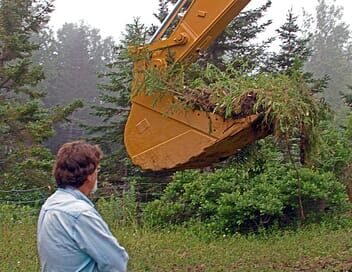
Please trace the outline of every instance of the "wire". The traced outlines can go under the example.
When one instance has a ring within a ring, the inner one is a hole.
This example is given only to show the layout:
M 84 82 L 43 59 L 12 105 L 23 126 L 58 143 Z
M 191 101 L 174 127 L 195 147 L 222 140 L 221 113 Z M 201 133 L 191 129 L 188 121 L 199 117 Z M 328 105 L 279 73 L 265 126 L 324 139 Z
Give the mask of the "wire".
M 23 201 L 7 200 L 0 199 L 0 203 L 8 203 L 12 205 L 23 204 L 36 203 L 40 202 L 44 202 L 46 199 L 47 198 L 43 198 L 41 199 L 33 200 Z
M 21 193 L 28 192 L 39 191 L 44 189 L 51 190 L 51 187 L 49 186 L 44 186 L 42 187 L 29 189 L 17 190 L 16 189 L 10 190 L 0 190 L 0 193 L 17 193 L 15 192 Z

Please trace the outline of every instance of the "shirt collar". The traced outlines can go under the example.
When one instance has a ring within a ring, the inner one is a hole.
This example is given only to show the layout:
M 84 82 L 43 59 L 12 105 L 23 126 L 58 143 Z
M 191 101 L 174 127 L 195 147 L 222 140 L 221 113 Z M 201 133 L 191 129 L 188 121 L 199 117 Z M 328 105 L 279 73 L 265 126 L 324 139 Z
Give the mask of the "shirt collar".
M 75 188 L 71 187 L 68 187 L 64 188 L 60 188 L 57 190 L 62 191 L 68 193 L 72 195 L 76 198 L 80 200 L 82 200 L 86 202 L 91 206 L 94 207 L 94 205 L 92 201 L 85 195 L 82 192 Z

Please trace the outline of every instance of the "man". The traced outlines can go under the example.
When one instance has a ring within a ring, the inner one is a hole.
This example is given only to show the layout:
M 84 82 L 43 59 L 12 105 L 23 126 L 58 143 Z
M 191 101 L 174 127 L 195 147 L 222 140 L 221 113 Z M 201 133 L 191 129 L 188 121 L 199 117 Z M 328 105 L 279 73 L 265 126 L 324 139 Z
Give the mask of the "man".
M 94 207 L 93 203 L 88 199 L 88 195 L 94 192 L 97 187 L 97 179 L 99 162 L 103 154 L 98 147 L 80 141 L 64 144 L 58 152 L 53 171 L 58 189 L 44 204 L 39 215 L 37 234 L 38 249 L 42 270 L 46 272 L 88 272 L 99 271 L 114 272 L 127 270 L 128 255 L 123 247 L 121 247 L 111 233 L 107 225 Z

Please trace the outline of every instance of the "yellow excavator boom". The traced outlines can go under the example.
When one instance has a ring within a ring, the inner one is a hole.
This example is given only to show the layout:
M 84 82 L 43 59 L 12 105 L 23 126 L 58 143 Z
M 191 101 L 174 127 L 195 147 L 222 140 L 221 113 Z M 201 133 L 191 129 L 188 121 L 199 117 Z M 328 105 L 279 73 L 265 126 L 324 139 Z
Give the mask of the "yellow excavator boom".
M 125 128 L 124 140 L 127 151 L 133 163 L 145 170 L 159 171 L 170 169 L 181 169 L 207 166 L 228 157 L 252 142 L 267 135 L 268 131 L 254 125 L 258 119 L 258 115 L 251 115 L 244 118 L 225 120 L 221 115 L 194 110 L 187 110 L 180 107 L 174 107 L 180 102 L 171 94 L 160 97 L 153 95 L 146 95 L 144 91 L 139 89 L 143 80 L 143 75 L 146 65 L 145 61 L 136 61 L 134 67 L 134 80 L 132 88 L 131 110 Z M 170 14 L 152 39 L 151 43 L 138 50 L 148 50 L 151 54 L 151 63 L 156 67 L 166 67 L 168 54 L 172 53 L 174 60 L 187 64 L 195 61 L 250 1 L 251 0 L 218 0 L 214 1 L 204 0 L 179 0 L 175 6 L 174 12 Z M 168 38 L 162 39 L 168 28 L 185 5 L 189 5 L 181 20 Z M 171 107 L 178 109 L 170 111 Z

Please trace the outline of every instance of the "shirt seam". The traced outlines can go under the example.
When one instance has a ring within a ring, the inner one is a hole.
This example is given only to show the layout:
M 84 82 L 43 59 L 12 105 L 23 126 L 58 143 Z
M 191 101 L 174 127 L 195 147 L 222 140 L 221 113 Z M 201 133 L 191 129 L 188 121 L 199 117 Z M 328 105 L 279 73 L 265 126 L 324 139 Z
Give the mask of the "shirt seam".
M 83 198 L 82 196 L 82 198 L 78 198 L 76 194 L 74 192 L 75 189 L 70 189 L 73 191 L 71 191 L 67 189 L 60 189 L 61 192 L 63 192 L 67 193 L 71 195 L 77 200 L 83 201 L 83 202 L 87 204 L 91 207 L 94 207 L 94 205 L 87 197 Z M 76 193 L 80 194 L 79 192 Z
M 79 215 L 75 215 L 71 213 L 70 212 L 55 208 L 48 208 L 50 209 L 45 209 L 45 212 L 52 211 L 59 212 L 67 215 L 73 218 L 75 218 L 76 221 L 80 215 L 81 217 L 81 214 L 87 212 L 87 211 L 91 211 L 91 209 L 88 209 L 77 212 L 78 214 Z

